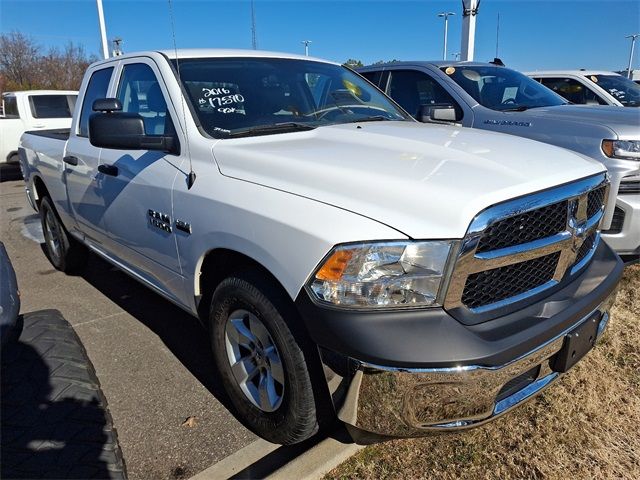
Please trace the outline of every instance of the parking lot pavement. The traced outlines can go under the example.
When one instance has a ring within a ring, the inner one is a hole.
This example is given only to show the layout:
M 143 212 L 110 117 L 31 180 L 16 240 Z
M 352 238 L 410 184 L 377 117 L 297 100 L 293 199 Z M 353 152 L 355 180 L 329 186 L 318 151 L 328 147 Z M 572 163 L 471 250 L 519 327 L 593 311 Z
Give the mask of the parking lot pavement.
M 224 406 L 225 400 L 212 368 L 213 364 L 206 333 L 197 320 L 92 254 L 87 270 L 80 276 L 68 276 L 54 269 L 46 258 L 41 247 L 42 235 L 38 217 L 26 201 L 22 181 L 13 180 L 4 169 L 0 178 L 0 237 L 5 244 L 16 271 L 21 292 L 22 313 L 45 309 L 58 309 L 72 325 L 82 341 L 95 368 L 111 412 L 131 479 L 166 478 L 188 478 L 254 441 L 256 437 L 239 423 Z M 184 424 L 189 417 L 195 417 L 195 421 Z

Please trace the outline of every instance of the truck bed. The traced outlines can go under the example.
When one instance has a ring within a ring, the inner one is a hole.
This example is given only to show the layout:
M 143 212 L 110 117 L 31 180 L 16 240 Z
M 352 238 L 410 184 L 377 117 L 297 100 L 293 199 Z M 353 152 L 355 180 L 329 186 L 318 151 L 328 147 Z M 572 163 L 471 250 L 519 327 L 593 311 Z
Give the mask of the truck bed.
M 60 129 L 38 130 L 33 130 L 25 132 L 27 134 L 44 137 L 47 138 L 51 138 L 65 141 L 69 139 L 70 133 L 70 129 L 68 128 L 66 129 Z

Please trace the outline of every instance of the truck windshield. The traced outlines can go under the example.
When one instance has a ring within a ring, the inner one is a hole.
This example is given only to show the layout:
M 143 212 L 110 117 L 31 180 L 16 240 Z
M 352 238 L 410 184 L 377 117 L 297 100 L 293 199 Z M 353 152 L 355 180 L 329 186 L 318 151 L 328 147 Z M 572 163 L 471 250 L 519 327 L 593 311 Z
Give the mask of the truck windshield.
M 605 90 L 608 93 L 625 106 L 632 107 L 640 107 L 640 86 L 627 78 L 620 75 L 590 75 L 588 78 Z
M 306 130 L 328 125 L 364 121 L 405 121 L 411 119 L 385 96 L 366 81 L 345 67 L 309 60 L 252 57 L 248 58 L 211 58 L 183 59 L 179 61 L 180 77 L 194 111 L 203 130 L 211 136 L 219 138 L 270 134 Z
M 493 110 L 504 111 L 523 111 L 530 108 L 553 106 L 567 104 L 566 100 L 534 80 L 516 71 L 504 67 L 494 66 L 466 66 L 456 65 L 454 66 L 442 67 L 442 71 L 459 85 L 480 104 Z

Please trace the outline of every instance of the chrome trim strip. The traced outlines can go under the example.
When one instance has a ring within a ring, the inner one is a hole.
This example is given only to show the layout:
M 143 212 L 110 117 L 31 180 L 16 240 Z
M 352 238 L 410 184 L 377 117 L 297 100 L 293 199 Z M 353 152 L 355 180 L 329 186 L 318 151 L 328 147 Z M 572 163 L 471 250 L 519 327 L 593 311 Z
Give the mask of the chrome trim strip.
M 495 407 L 493 411 L 493 415 L 498 415 L 507 411 L 522 402 L 539 393 L 553 381 L 559 377 L 559 373 L 555 372 L 535 381 L 521 390 L 516 392 L 510 396 L 496 403 Z
M 481 306 L 482 307 L 469 308 L 470 311 L 477 314 L 486 312 L 510 305 L 538 294 L 558 284 L 558 280 L 552 279 L 545 283 L 527 291 L 493 303 Z
M 596 246 L 578 265 L 574 265 L 580 248 L 585 239 L 598 227 L 603 217 L 604 205 L 590 218 L 586 218 L 589 192 L 604 186 L 606 187 L 604 198 L 608 197 L 609 186 L 606 172 L 569 184 L 509 201 L 490 207 L 479 213 L 471 223 L 465 236 L 460 245 L 460 249 L 444 300 L 444 307 L 455 315 L 460 315 L 488 314 L 493 310 L 506 307 L 536 295 L 558 284 L 569 275 L 573 275 L 590 261 Z M 473 274 L 536 259 L 560 251 L 560 256 L 552 280 L 527 291 L 497 302 L 475 308 L 470 308 L 463 304 L 462 299 L 468 276 Z M 568 202 L 566 229 L 551 236 L 522 244 L 485 252 L 476 252 L 484 231 L 493 224 L 504 219 L 564 201 Z
M 596 230 L 596 237 L 593 245 L 589 251 L 584 257 L 584 258 L 577 263 L 571 268 L 570 275 L 574 275 L 585 266 L 590 261 L 594 254 L 599 244 L 600 240 L 600 232 Z M 590 232 L 588 236 L 594 232 Z
M 524 255 L 528 257 L 533 252 L 537 254 L 532 257 L 544 256 L 555 251 L 555 247 L 559 244 L 567 240 L 571 241 L 572 237 L 571 232 L 564 231 L 555 235 L 525 243 L 486 252 L 475 253 L 475 257 L 488 262 L 494 260 L 514 256 Z

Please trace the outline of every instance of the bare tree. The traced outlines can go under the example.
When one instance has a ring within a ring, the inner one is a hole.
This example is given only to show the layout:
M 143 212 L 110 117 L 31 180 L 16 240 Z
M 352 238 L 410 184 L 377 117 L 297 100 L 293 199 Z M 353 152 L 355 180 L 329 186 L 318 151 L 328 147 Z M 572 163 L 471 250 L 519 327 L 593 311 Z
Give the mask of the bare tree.
M 50 48 L 47 53 L 43 53 L 42 48 L 29 37 L 17 32 L 13 32 L 0 35 L 0 91 L 34 89 L 40 88 L 49 89 L 69 89 L 75 90 L 79 88 L 84 72 L 89 64 L 96 60 L 96 56 L 88 56 L 82 46 L 69 42 L 63 49 L 55 48 Z
M 32 39 L 18 32 L 13 32 L 0 35 L 0 74 L 3 78 L 4 87 L 8 89 L 23 89 L 34 88 L 35 80 L 36 66 L 40 48 Z
M 50 49 L 47 55 L 41 57 L 39 64 L 41 88 L 58 89 L 66 89 L 75 90 L 79 89 L 84 73 L 89 64 L 97 59 L 94 57 L 87 57 L 83 47 L 69 42 L 62 50 L 55 48 Z

